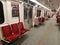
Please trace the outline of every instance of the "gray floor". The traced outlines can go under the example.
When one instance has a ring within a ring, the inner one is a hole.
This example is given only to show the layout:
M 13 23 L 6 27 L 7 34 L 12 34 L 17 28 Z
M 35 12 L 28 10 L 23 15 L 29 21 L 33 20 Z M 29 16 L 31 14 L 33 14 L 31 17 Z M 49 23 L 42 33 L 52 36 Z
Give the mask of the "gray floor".
M 60 45 L 60 28 L 58 24 L 57 26 L 55 15 L 54 17 L 48 20 L 42 25 L 36 28 L 29 29 L 31 30 L 28 32 L 23 36 L 12 44 L 13 45 Z

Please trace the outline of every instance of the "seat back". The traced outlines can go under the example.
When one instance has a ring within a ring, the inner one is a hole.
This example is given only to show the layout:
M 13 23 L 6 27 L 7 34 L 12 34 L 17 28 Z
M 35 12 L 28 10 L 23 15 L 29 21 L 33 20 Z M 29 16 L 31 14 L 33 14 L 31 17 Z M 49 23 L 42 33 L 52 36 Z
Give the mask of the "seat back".
M 37 18 L 39 19 L 39 22 L 41 22 L 41 18 Z
M 50 18 L 50 16 L 47 17 Z
M 5 26 L 3 26 L 2 29 L 3 35 L 4 37 L 8 37 L 8 36 L 12 35 L 12 33 L 11 29 L 9 25 Z
M 21 22 L 19 22 L 20 30 L 24 29 L 23 23 Z
M 60 22 L 60 18 L 58 16 L 57 21 L 58 24 Z
M 45 20 L 44 16 L 43 18 L 42 16 L 42 22 L 46 21 Z
M 13 34 L 14 33 L 15 34 L 19 34 L 19 31 L 17 23 L 15 24 L 11 24 Z

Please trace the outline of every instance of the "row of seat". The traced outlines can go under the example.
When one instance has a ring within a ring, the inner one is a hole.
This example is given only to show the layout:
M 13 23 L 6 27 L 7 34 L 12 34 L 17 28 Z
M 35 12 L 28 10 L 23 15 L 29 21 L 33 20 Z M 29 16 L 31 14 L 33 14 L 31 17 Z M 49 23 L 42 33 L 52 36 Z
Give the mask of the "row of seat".
M 15 40 L 20 36 L 27 32 L 28 31 L 30 30 L 25 28 L 24 27 L 22 22 L 18 22 L 20 23 L 17 23 L 9 25 L 3 26 L 2 29 L 3 35 L 5 39 L 3 40 L 6 40 L 10 42 L 14 41 Z
M 50 16 L 47 17 L 50 18 Z
M 38 18 L 39 24 L 44 23 L 45 19 L 44 17 L 39 18 L 41 17 Z
M 45 18 L 43 17 L 37 17 L 39 18 L 35 18 L 35 25 L 37 25 L 41 24 L 45 22 Z
M 60 23 L 60 16 L 56 16 L 56 19 L 57 23 Z

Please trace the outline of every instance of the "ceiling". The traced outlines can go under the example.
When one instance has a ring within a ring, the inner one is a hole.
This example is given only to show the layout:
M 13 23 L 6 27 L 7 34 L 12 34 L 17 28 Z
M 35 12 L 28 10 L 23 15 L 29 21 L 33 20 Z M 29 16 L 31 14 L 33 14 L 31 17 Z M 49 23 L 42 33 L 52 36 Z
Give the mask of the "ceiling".
M 45 6 L 51 9 L 58 9 L 60 5 L 60 0 L 36 0 Z

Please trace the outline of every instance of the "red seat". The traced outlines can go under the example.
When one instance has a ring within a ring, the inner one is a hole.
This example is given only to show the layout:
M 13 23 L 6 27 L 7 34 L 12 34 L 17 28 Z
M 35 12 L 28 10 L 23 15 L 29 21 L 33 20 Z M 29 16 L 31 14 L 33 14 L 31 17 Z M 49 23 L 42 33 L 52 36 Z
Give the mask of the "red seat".
M 40 25 L 42 21 L 42 19 L 40 18 L 38 18 L 39 22 Z
M 12 27 L 12 31 L 15 35 L 19 36 L 20 35 L 19 30 L 17 23 L 16 24 L 12 24 L 11 27 Z
M 12 35 L 5 38 L 5 39 L 9 41 L 13 41 L 17 39 L 18 37 L 18 35 Z
M 26 31 L 25 30 L 21 30 L 21 35 L 23 35 Z
M 1 42 L 0 45 L 3 45 Z
M 3 35 L 5 38 L 5 40 L 9 41 L 13 41 L 17 39 L 19 37 L 13 34 L 12 33 L 11 29 L 9 25 L 6 26 L 3 26 L 2 29 Z
M 24 27 L 22 22 L 19 22 L 20 29 L 21 31 L 21 35 L 30 30 L 27 29 L 25 28 Z
M 58 18 L 58 16 L 55 17 Z
M 47 17 L 50 18 L 50 16 Z
M 57 23 L 60 23 L 60 17 L 57 18 Z
M 40 24 L 44 22 L 45 20 L 45 18 L 43 17 L 39 17 L 41 18 L 38 18 Z
M 45 18 L 44 17 L 40 17 L 42 18 L 42 24 L 45 20 Z

